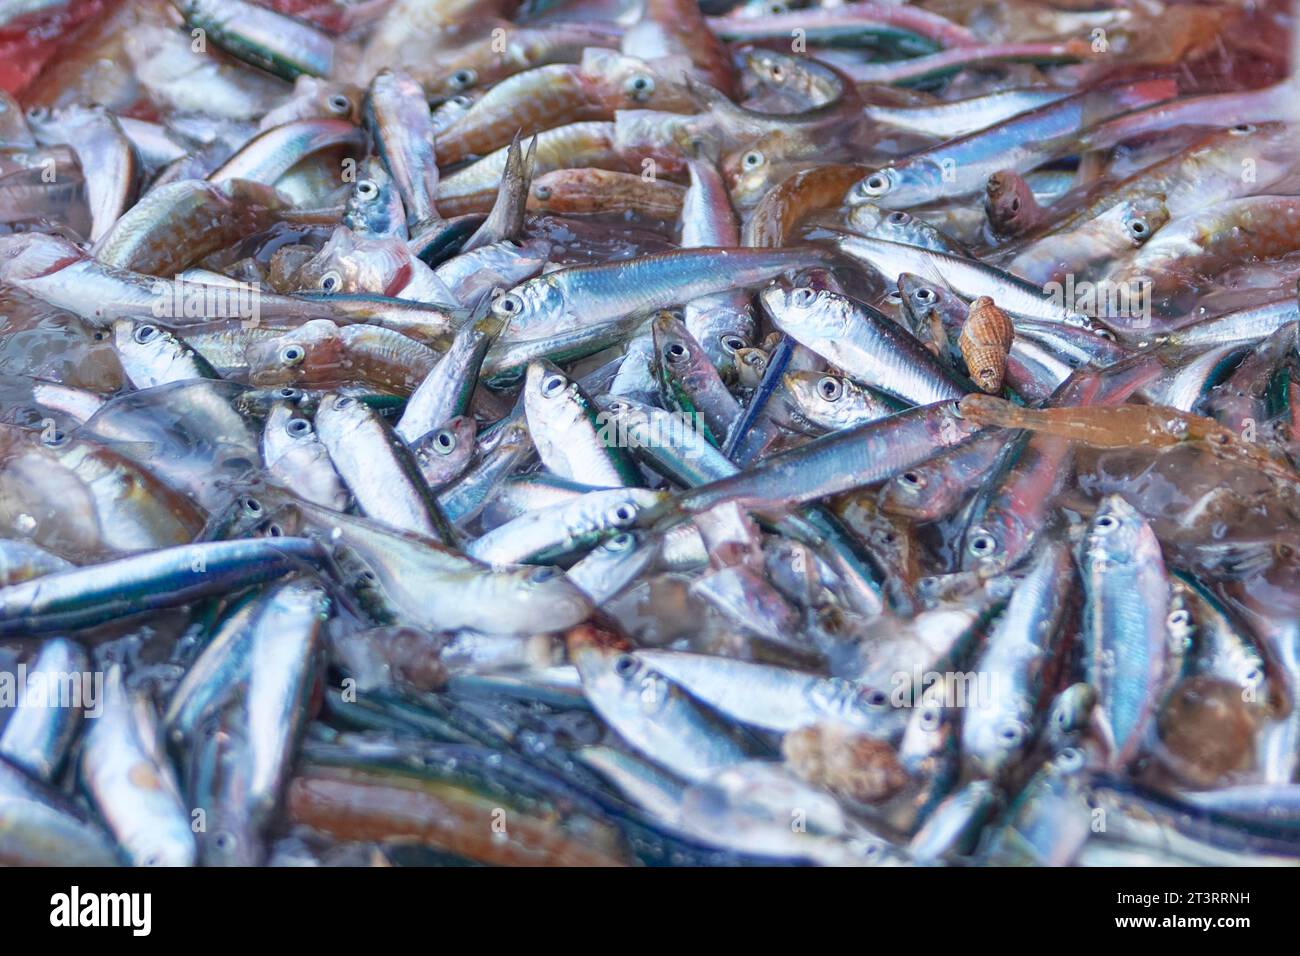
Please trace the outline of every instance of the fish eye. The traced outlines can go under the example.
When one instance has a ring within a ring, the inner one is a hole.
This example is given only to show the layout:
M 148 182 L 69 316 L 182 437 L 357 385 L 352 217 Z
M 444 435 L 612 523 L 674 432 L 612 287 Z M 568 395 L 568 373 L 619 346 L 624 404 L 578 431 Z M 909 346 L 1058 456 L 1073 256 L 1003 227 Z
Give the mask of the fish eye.
M 496 299 L 492 306 L 492 310 L 498 314 L 508 317 L 520 314 L 523 310 L 524 304 L 520 296 L 514 293 L 507 293 Z
M 251 497 L 245 497 L 240 500 L 240 508 L 247 514 L 251 516 L 261 515 L 264 510 L 262 505 L 258 499 Z
M 861 194 L 870 197 L 878 197 L 887 193 L 891 187 L 890 179 L 886 172 L 879 172 L 871 175 L 860 181 L 857 188 Z
M 816 296 L 815 290 L 809 287 L 801 287 L 794 289 L 791 293 L 791 300 L 792 304 L 798 307 L 807 307 L 811 305 Z
M 288 345 L 281 349 L 279 356 L 280 361 L 283 365 L 292 366 L 300 363 L 305 359 L 306 351 L 302 346 L 296 345 Z
M 920 725 L 923 730 L 928 731 L 932 731 L 938 728 L 940 724 L 940 715 L 937 709 L 927 707 L 920 713 Z
M 310 435 L 312 431 L 312 425 L 306 418 L 296 418 L 291 420 L 286 424 L 286 429 L 289 434 L 295 437 L 301 438 Z
M 1094 529 L 1099 532 L 1106 534 L 1112 532 L 1119 526 L 1119 522 L 1111 515 L 1101 515 L 1094 520 Z
M 925 477 L 922 473 L 915 471 L 908 471 L 900 474 L 900 482 L 909 488 L 918 490 L 924 487 L 927 483 Z
M 268 537 L 284 537 L 284 531 L 282 526 L 274 522 L 268 522 L 259 527 L 259 532 Z
M 443 455 L 448 455 L 455 450 L 457 443 L 455 434 L 449 429 L 441 429 L 434 436 L 431 443 L 435 451 Z
M 1149 237 L 1150 233 L 1150 228 L 1145 219 L 1135 218 L 1128 222 L 1127 227 L 1131 237 L 1136 241 L 1142 241 Z
M 611 512 L 610 516 L 613 522 L 617 524 L 626 524 L 632 522 L 636 517 L 636 509 L 630 504 L 625 503 L 616 506 Z
M 609 411 L 616 415 L 623 414 L 631 411 L 631 406 L 626 402 L 620 400 L 609 403 L 608 408 Z
M 356 402 L 353 397 L 345 395 L 340 395 L 335 398 L 333 402 L 333 406 L 335 409 L 342 410 L 348 408 Z
M 752 170 L 762 166 L 765 162 L 765 156 L 761 151 L 753 150 L 746 153 L 742 156 L 741 163 L 742 167 L 747 170 Z
M 356 188 L 356 193 L 361 200 L 365 201 L 371 201 L 378 197 L 379 191 L 377 184 L 372 180 L 366 179 L 358 182 Z
M 1019 211 L 1021 205 L 1019 197 L 1013 197 L 1009 205 L 1010 206 L 1010 210 L 1014 213 Z
M 632 547 L 636 540 L 635 535 L 627 532 L 622 532 L 612 538 L 605 544 L 604 549 L 610 552 L 621 552 L 627 550 Z
M 1024 729 L 1019 723 L 1014 721 L 1005 723 L 999 728 L 998 737 L 1003 746 L 1011 748 L 1017 747 L 1024 741 Z
M 629 77 L 623 88 L 632 100 L 643 102 L 654 93 L 656 86 L 654 79 L 646 74 L 639 73 Z
M 330 96 L 327 100 L 327 107 L 332 112 L 341 115 L 349 112 L 352 106 L 351 101 L 345 96 L 337 93 Z
M 868 864 L 878 863 L 885 856 L 885 849 L 882 843 L 876 840 L 853 839 L 848 841 L 848 845 L 859 854 L 864 862 Z
M 534 194 L 539 201 L 549 201 L 552 195 L 552 191 L 551 187 L 544 185 L 537 185 L 534 189 Z
M 29 120 L 39 122 L 48 119 L 51 114 L 48 107 L 38 105 L 30 107 L 27 111 L 26 115 Z
M 911 217 L 908 213 L 901 211 L 896 211 L 889 214 L 886 219 L 887 222 L 898 225 L 904 224 L 910 221 Z
M 51 448 L 58 447 L 66 443 L 68 438 L 67 433 L 60 429 L 56 428 L 48 431 L 42 432 L 41 440 L 44 445 Z
M 220 831 L 214 834 L 214 844 L 217 849 L 226 852 L 234 850 L 237 844 L 237 841 L 233 834 L 226 831 Z
M 342 286 L 343 280 L 341 274 L 335 270 L 331 270 L 323 274 L 319 282 L 319 288 L 326 293 L 331 293 L 335 292 Z
M 1082 768 L 1085 763 L 1085 757 L 1082 751 L 1076 748 L 1067 748 L 1059 753 L 1054 761 L 1057 767 L 1064 771 L 1071 772 Z
M 1169 613 L 1167 620 L 1167 624 L 1170 628 L 1179 630 L 1190 625 L 1191 621 L 1191 616 L 1187 610 L 1180 608 Z
M 148 324 L 137 326 L 133 334 L 134 341 L 138 344 L 144 345 L 151 341 L 158 335 L 159 331 L 157 327 Z
M 563 376 L 556 374 L 548 375 L 542 382 L 540 392 L 544 398 L 554 398 L 563 393 L 567 385 L 567 381 Z
M 734 353 L 746 347 L 746 341 L 738 336 L 730 335 L 722 337 L 721 344 L 726 352 Z
M 1242 123 L 1236 125 L 1231 128 L 1232 133 L 1238 135 L 1243 135 L 1252 133 L 1256 131 L 1256 127 L 1252 124 L 1246 123 Z
M 664 348 L 663 352 L 668 361 L 674 363 L 680 362 L 684 360 L 688 357 L 688 350 L 681 342 L 670 342 Z
M 276 395 L 283 400 L 296 402 L 302 399 L 304 394 L 301 389 L 290 387 L 282 387 L 275 390 Z
M 613 661 L 613 670 L 620 678 L 629 679 L 637 674 L 639 668 L 639 663 L 637 659 L 631 655 L 627 654 L 621 654 Z
M 888 698 L 885 692 L 878 688 L 872 688 L 864 695 L 864 701 L 867 707 L 874 710 L 880 710 L 885 708 L 888 703 Z
M 917 290 L 914 294 L 915 299 L 919 302 L 925 303 L 929 303 L 933 301 L 938 297 L 935 291 L 927 287 L 924 287 Z
M 462 91 L 474 86 L 478 80 L 478 76 L 475 70 L 464 68 L 456 71 L 450 76 L 449 85 L 453 90 Z
M 980 532 L 973 536 L 968 546 L 968 550 L 973 556 L 981 558 L 989 556 L 996 552 L 997 548 L 997 543 L 991 534 L 984 532 Z
M 817 388 L 819 396 L 824 400 L 828 402 L 837 402 L 843 393 L 843 385 L 839 380 L 832 376 L 825 376 L 818 381 Z

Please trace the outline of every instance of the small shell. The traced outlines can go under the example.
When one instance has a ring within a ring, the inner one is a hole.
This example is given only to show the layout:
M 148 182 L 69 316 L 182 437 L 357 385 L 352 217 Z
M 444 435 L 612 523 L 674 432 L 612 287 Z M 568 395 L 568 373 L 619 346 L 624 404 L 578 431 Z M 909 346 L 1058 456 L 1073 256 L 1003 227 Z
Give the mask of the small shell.
M 980 296 L 971 303 L 969 312 L 961 331 L 958 344 L 972 379 L 984 392 L 996 394 L 1001 391 L 1007 364 L 1007 356 L 1014 338 L 1014 328 L 1008 316 L 988 296 Z

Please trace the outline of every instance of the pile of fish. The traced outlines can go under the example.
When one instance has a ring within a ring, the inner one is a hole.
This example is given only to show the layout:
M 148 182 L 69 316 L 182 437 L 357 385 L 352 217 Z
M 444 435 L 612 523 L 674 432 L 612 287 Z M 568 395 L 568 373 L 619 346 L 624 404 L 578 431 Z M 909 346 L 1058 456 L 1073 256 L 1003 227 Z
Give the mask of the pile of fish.
M 775 4 L 767 0 L 330 0 L 259 5 L 241 0 L 0 4 L 0 37 L 59 37 L 54 55 L 0 106 L 0 863 L 31 865 L 736 865 L 1257 865 L 1300 861 L 1300 307 L 1300 80 L 1288 73 L 1290 11 L 1271 5 L 1161 0 Z

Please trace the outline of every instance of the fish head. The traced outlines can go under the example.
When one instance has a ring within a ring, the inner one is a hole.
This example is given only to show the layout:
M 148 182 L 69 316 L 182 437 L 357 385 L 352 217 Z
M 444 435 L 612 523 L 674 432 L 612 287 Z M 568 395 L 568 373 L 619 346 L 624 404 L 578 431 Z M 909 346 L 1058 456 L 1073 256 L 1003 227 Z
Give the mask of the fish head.
M 682 83 L 673 82 L 641 59 L 604 48 L 591 47 L 583 52 L 579 69 L 583 76 L 596 83 L 604 93 L 603 99 L 615 109 L 647 109 L 673 112 L 692 113 L 696 111 L 696 103 Z
M 783 381 L 787 391 L 800 411 L 814 421 L 835 421 L 851 403 L 854 386 L 847 378 L 837 375 L 807 370 L 784 373 Z
M 113 339 L 115 348 L 121 353 L 127 354 L 156 361 L 162 357 L 180 350 L 180 344 L 174 335 L 151 323 L 123 318 L 113 321 Z
M 1115 209 L 1114 221 L 1120 231 L 1120 241 L 1125 242 L 1135 248 L 1144 244 L 1161 228 L 1170 220 L 1170 214 L 1162 196 L 1144 195 L 1119 204 Z
M 564 636 L 568 657 L 577 668 L 585 686 L 607 701 L 634 701 L 647 680 L 653 680 L 656 673 L 651 666 L 632 652 L 631 646 L 625 638 L 614 630 L 594 621 L 588 621 L 570 629 Z
M 880 206 L 896 202 L 896 195 L 901 191 L 904 184 L 903 175 L 893 167 L 885 167 L 867 174 L 850 188 L 846 195 L 846 200 L 849 205 L 873 204 Z
M 525 414 L 529 429 L 540 450 L 561 444 L 588 415 L 587 403 L 578 385 L 556 366 L 543 359 L 530 364 L 526 374 L 524 392 Z
M 75 244 L 63 238 L 40 233 L 26 233 L 4 236 L 0 236 L 0 281 L 13 283 L 21 280 L 42 278 L 88 257 Z
M 1081 545 L 1081 563 L 1086 567 L 1099 570 L 1116 565 L 1129 565 L 1160 556 L 1159 546 L 1151 529 L 1140 512 L 1120 494 L 1110 494 L 1103 499 L 1088 526 Z
M 900 273 L 898 280 L 898 288 L 905 311 L 914 323 L 924 322 L 946 302 L 956 303 L 956 297 L 950 292 L 934 281 L 912 273 Z M 963 306 L 962 315 L 967 310 Z
M 663 377 L 678 380 L 686 379 L 698 373 L 704 365 L 712 366 L 703 350 L 687 330 L 683 322 L 668 311 L 661 311 L 652 322 L 652 335 L 655 347 L 655 361 Z
M 324 442 L 362 427 L 373 415 L 363 402 L 350 395 L 332 394 L 323 398 L 316 414 L 315 422 L 318 433 Z
M 493 313 L 504 322 L 503 337 L 509 339 L 512 328 L 518 334 L 530 328 L 562 320 L 569 313 L 564 297 L 552 273 L 530 279 L 496 298 L 491 307 Z M 520 338 L 530 337 L 521 333 Z
M 853 325 L 852 303 L 846 298 L 828 290 L 818 290 L 806 285 L 788 289 L 773 284 L 759 295 L 763 305 L 778 327 L 800 341 L 840 337 L 848 333 Z
M 450 419 L 418 441 L 412 449 L 422 472 L 431 487 L 448 481 L 463 469 L 475 452 L 475 439 L 477 432 L 477 423 L 473 417 L 462 415 Z
M 347 360 L 346 349 L 338 327 L 329 319 L 315 319 L 274 338 L 248 346 L 249 380 L 256 387 L 305 383 L 320 383 L 327 382 L 343 373 Z
M 905 768 L 918 771 L 928 762 L 938 757 L 948 745 L 953 727 L 940 696 L 937 700 L 927 699 L 927 692 L 921 692 L 921 697 L 909 715 L 899 747 L 899 758 Z M 930 689 L 939 688 L 937 684 Z
M 792 164 L 789 157 L 797 157 L 788 141 L 789 137 L 778 130 L 747 143 L 743 148 L 724 154 L 718 167 L 736 205 L 743 206 L 751 204 L 800 166 L 807 167 L 807 162 Z
M 294 403 L 280 400 L 273 403 L 267 416 L 264 428 L 264 446 L 269 450 L 287 448 L 296 444 L 316 442 L 314 427 L 310 419 L 304 415 Z
M 435 134 L 451 127 L 462 120 L 482 97 L 482 91 L 467 91 L 457 93 L 447 98 L 432 111 L 431 121 Z M 471 82 L 478 82 L 476 74 Z
M 346 206 L 344 222 L 356 235 L 378 238 L 393 237 L 403 238 L 406 234 L 406 218 L 401 199 L 391 178 L 380 160 L 372 158 L 365 160 L 360 176 L 354 184 Z
M 410 251 L 405 242 L 397 237 L 358 236 L 349 227 L 340 225 L 334 232 L 318 254 L 303 264 L 298 273 L 297 282 L 299 289 L 333 294 L 342 293 L 371 293 L 389 295 L 401 290 L 409 281 L 412 268 Z
M 1023 752 L 1031 738 L 1032 728 L 1016 711 L 1011 701 L 980 702 L 993 705 L 991 712 L 982 712 L 964 721 L 962 729 L 962 752 L 965 759 L 978 775 L 987 778 L 996 778 L 1003 769 L 1013 763 Z
M 785 89 L 797 81 L 800 65 L 799 59 L 789 54 L 760 47 L 744 50 L 742 57 L 746 73 L 750 74 L 762 85 L 771 89 Z
M 282 104 L 267 112 L 258 125 L 259 130 L 265 130 L 294 121 L 320 118 L 341 119 L 356 123 L 359 119 L 363 96 L 360 88 L 348 83 L 326 80 L 302 74 L 295 82 L 293 92 Z
M 541 629 L 562 629 L 578 625 L 593 612 L 592 600 L 560 569 L 552 566 L 538 566 L 510 572 L 512 584 L 502 601 L 511 605 L 511 613 L 516 622 L 514 632 L 532 634 Z M 538 622 L 546 622 L 544 628 L 538 628 Z

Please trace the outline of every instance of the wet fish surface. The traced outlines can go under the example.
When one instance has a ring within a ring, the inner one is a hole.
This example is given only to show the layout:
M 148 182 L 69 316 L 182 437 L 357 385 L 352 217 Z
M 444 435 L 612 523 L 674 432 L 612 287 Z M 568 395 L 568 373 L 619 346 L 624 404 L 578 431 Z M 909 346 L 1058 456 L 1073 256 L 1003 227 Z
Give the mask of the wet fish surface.
M 0 864 L 72 866 L 487 865 L 505 866 L 1300 865 L 1300 72 L 1282 38 L 1297 25 L 1282 4 L 911 3 L 570 0 L 306 5 L 279 0 L 146 0 L 62 38 L 63 4 L 15 3 L 0 10 L 6 31 L 55 43 L 54 57 L 0 94 L 0 675 L 18 688 L 0 715 Z

